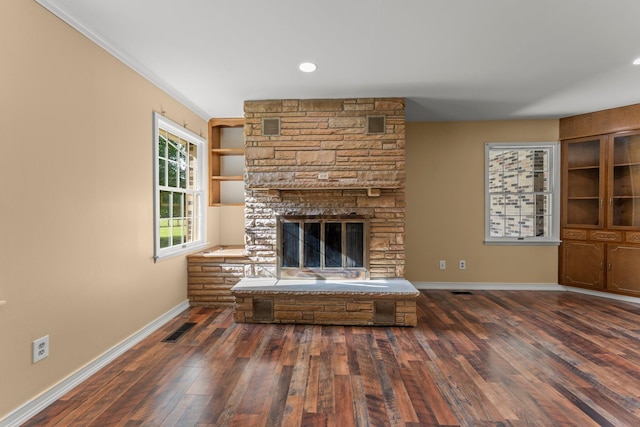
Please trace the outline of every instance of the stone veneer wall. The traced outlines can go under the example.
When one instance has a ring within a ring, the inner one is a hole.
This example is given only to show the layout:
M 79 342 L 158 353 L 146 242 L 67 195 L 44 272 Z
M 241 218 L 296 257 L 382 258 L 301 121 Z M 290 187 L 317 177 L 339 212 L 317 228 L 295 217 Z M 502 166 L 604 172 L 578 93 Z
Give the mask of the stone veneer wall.
M 333 325 L 376 325 L 417 326 L 416 303 L 416 296 L 401 296 L 377 298 L 370 295 L 353 295 L 347 294 L 333 296 L 308 294 L 303 298 L 285 293 L 275 293 L 271 295 L 244 293 L 238 292 L 234 313 L 234 320 L 238 322 L 257 323 L 299 323 Z M 273 315 L 268 319 L 256 319 L 255 301 L 270 300 Z M 376 305 L 381 301 L 390 303 L 392 307 L 390 318 L 382 319 L 377 318 L 379 309 Z
M 237 255 L 231 256 L 213 256 L 209 253 L 215 248 L 192 254 L 187 256 L 188 266 L 188 298 L 191 306 L 234 306 L 235 298 L 231 293 L 230 289 L 242 279 L 250 269 L 250 260 L 246 257 Z
M 277 277 L 277 215 L 363 215 L 369 217 L 369 261 L 371 278 L 400 278 L 404 276 L 405 254 L 405 123 L 403 98 L 369 98 L 365 99 L 287 100 L 245 101 L 245 212 L 246 254 L 252 262 L 248 277 Z M 367 116 L 386 116 L 385 132 L 381 134 L 366 134 Z M 262 136 L 262 118 L 280 118 L 280 136 Z M 320 173 L 325 174 L 327 179 L 320 179 Z

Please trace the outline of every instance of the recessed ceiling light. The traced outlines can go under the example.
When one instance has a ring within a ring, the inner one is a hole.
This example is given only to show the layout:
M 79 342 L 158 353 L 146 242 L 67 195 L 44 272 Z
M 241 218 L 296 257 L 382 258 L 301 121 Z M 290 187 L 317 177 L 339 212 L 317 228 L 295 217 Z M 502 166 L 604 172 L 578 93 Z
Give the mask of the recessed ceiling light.
M 633 65 L 640 65 L 640 58 L 636 58 L 633 62 Z
M 316 63 L 310 62 L 304 62 L 299 65 L 299 70 L 306 73 L 310 73 L 316 71 L 317 67 Z

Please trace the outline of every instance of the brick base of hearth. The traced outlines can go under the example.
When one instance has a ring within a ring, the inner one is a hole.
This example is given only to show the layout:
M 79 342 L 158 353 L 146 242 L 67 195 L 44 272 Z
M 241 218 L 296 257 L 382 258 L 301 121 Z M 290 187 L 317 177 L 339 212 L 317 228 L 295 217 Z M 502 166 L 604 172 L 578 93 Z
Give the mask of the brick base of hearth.
M 235 296 L 234 317 L 235 322 L 254 323 L 289 323 L 331 325 L 370 325 L 417 326 L 416 302 L 419 292 L 410 282 L 402 279 L 358 281 L 345 281 L 254 279 L 245 278 L 231 288 L 231 294 Z
M 244 246 L 237 245 L 235 246 L 216 246 L 194 254 L 187 256 L 188 266 L 188 298 L 191 306 L 204 306 L 208 307 L 225 306 L 233 306 L 236 300 L 229 290 L 244 277 L 251 266 L 251 260 L 244 255 Z

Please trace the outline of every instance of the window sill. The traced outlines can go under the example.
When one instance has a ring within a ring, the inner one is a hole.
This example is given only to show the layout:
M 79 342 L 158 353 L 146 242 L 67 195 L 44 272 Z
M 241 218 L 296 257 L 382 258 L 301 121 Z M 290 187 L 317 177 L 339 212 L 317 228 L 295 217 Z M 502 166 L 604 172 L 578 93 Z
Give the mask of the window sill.
M 489 246 L 493 245 L 498 246 L 559 246 L 561 242 L 560 240 L 546 240 L 542 241 L 530 240 L 484 240 L 484 244 Z
M 172 251 L 161 254 L 153 257 L 155 263 L 168 259 L 173 258 L 180 256 L 184 256 L 189 255 L 202 250 L 210 246 L 209 242 L 202 243 L 188 246 L 188 247 L 176 249 Z

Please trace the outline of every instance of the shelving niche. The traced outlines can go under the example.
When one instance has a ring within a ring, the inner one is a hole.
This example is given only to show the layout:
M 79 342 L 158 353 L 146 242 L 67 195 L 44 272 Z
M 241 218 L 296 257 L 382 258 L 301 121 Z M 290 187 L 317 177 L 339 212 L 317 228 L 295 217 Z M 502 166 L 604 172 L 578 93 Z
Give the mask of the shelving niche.
M 244 118 L 214 118 L 209 120 L 209 175 L 210 179 L 209 186 L 209 206 L 242 206 L 244 202 L 244 186 L 243 182 L 244 168 Z

